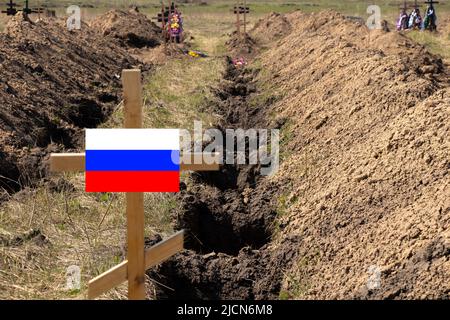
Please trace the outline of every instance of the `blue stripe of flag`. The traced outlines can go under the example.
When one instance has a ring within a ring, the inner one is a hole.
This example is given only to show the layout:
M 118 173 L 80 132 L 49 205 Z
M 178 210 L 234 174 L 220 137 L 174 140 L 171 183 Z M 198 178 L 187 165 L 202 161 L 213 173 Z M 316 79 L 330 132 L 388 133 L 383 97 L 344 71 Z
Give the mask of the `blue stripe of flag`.
M 86 150 L 86 171 L 179 171 L 179 150 Z

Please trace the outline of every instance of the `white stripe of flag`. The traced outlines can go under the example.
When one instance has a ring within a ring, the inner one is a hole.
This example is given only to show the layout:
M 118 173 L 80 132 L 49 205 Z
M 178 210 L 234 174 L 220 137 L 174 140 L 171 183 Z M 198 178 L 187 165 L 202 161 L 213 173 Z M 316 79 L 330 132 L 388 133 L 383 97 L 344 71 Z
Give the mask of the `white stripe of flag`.
M 180 150 L 180 129 L 86 129 L 86 150 Z

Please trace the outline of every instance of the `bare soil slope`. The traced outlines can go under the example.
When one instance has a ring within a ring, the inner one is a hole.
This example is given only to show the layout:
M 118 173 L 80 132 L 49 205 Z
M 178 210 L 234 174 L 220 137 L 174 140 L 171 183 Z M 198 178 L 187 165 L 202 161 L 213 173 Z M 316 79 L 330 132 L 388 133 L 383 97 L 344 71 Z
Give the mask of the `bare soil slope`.
M 226 43 L 228 50 L 232 55 L 236 56 L 240 56 L 248 58 L 255 56 L 258 52 L 257 48 L 255 41 L 251 38 L 249 34 L 240 33 L 242 34 L 238 36 L 237 32 L 232 32 L 230 39 Z
M 161 30 L 158 26 L 147 18 L 144 14 L 139 12 L 135 9 L 125 11 L 114 9 L 94 19 L 90 24 L 91 27 L 99 32 L 108 40 L 114 42 L 122 47 L 133 48 L 154 47 L 159 45 L 163 41 Z
M 33 23 L 18 15 L 9 22 L 4 33 L 0 35 L 0 191 L 16 191 L 31 181 L 35 181 L 45 174 L 41 161 L 46 154 L 47 147 L 52 144 L 49 150 L 55 150 L 57 144 L 71 149 L 80 146 L 81 129 L 85 127 L 94 127 L 104 121 L 115 105 L 119 102 L 121 69 L 139 66 L 139 62 L 131 57 L 128 52 L 102 37 L 84 24 L 81 31 L 69 32 L 64 25 L 64 21 L 52 19 Z
M 277 40 L 285 36 L 291 32 L 292 26 L 291 21 L 297 17 L 301 13 L 297 12 L 289 14 L 283 14 L 272 12 L 268 16 L 264 18 L 259 20 L 250 31 L 251 36 L 260 44 L 265 44 L 272 43 Z
M 307 299 L 390 298 L 449 298 L 450 270 L 450 207 L 449 149 L 450 87 L 448 69 L 441 60 L 401 34 L 381 31 L 369 34 L 364 24 L 349 20 L 333 11 L 312 15 L 296 12 L 288 18 L 273 14 L 258 23 L 252 35 L 278 33 L 278 39 L 269 50 L 257 57 L 253 69 L 235 69 L 230 63 L 222 87 L 218 89 L 212 111 L 222 117 L 222 128 L 250 128 L 273 127 L 281 129 L 281 169 L 271 178 L 261 177 L 256 166 L 223 166 L 220 172 L 195 174 L 180 194 L 182 212 L 176 214 L 176 228 L 187 231 L 186 251 L 149 273 L 156 282 L 156 298 L 231 299 L 302 298 Z M 278 32 L 284 20 L 290 20 L 291 31 L 284 34 Z M 234 36 L 229 43 L 231 49 L 242 48 Z M 260 39 L 257 44 L 266 45 Z
M 286 272 L 284 288 L 291 298 L 450 298 L 450 86 L 448 69 L 440 59 L 398 33 L 375 32 L 369 35 L 366 28 L 331 11 L 314 15 L 301 14 L 290 33 L 260 57 L 263 70 L 258 81 L 273 96 L 264 108 L 275 124 L 282 124 L 282 166 L 274 181 L 283 189 L 281 227 L 283 237 L 301 237 L 297 265 Z M 370 291 L 366 285 L 370 276 L 369 270 L 380 270 L 381 287 Z

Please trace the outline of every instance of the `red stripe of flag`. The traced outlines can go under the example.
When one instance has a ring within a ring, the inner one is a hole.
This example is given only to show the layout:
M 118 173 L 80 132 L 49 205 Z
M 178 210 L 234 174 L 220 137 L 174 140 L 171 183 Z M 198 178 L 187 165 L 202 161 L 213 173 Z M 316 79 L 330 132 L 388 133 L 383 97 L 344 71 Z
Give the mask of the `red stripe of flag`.
M 86 185 L 86 192 L 179 192 L 179 181 L 180 171 L 85 171 Z

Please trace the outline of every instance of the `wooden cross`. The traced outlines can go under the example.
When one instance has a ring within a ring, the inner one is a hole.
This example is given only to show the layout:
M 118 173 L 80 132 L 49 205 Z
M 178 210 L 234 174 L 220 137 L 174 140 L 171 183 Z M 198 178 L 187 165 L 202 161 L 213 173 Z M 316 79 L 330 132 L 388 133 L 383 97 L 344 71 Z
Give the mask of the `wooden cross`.
M 236 25 L 238 37 L 239 38 L 241 37 L 240 28 L 240 9 L 239 5 L 238 5 L 234 7 L 234 12 L 236 15 Z
M 146 298 L 145 287 L 145 270 L 160 263 L 183 249 L 183 230 L 177 233 L 166 240 L 144 251 L 144 193 L 126 193 L 127 236 L 128 246 L 127 260 L 91 280 L 88 287 L 88 299 L 94 299 L 106 291 L 128 280 L 128 298 L 135 300 L 142 300 Z M 142 128 L 143 118 L 141 75 L 140 70 L 122 70 L 123 94 L 125 111 L 124 128 Z M 52 154 L 50 158 L 50 171 L 55 172 L 85 172 L 85 153 L 76 154 Z M 216 158 L 213 164 L 204 163 L 202 155 L 194 154 L 180 156 L 180 171 L 219 171 L 219 163 Z M 200 158 L 202 161 L 192 161 Z
M 236 14 L 236 24 L 237 32 L 239 39 L 241 36 L 241 22 L 240 15 L 243 14 L 243 20 L 244 34 L 246 33 L 247 15 L 250 11 L 249 7 L 246 6 L 246 0 L 244 0 L 243 5 L 242 5 L 238 2 L 234 7 L 233 13 Z
M 25 6 L 22 10 L 23 13 L 27 15 L 31 14 L 32 13 L 32 9 L 29 8 L 29 0 L 25 0 Z
M 400 9 L 404 10 L 406 12 L 409 7 L 410 9 L 410 5 L 406 2 L 408 1 L 404 0 L 403 3 L 402 7 L 401 5 L 400 8 Z
M 247 17 L 247 13 L 246 0 L 244 0 L 243 3 L 244 8 L 243 13 L 244 34 L 245 36 L 246 32 Z
M 16 15 L 18 11 L 16 8 L 17 4 L 12 1 L 14 0 L 9 0 L 9 2 L 7 4 L 7 9 L 5 11 L 1 11 L 2 13 L 6 13 L 9 17 L 10 15 L 12 16 Z

